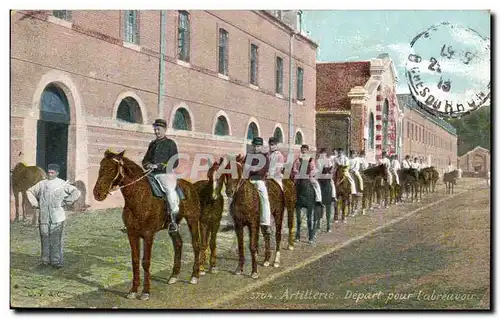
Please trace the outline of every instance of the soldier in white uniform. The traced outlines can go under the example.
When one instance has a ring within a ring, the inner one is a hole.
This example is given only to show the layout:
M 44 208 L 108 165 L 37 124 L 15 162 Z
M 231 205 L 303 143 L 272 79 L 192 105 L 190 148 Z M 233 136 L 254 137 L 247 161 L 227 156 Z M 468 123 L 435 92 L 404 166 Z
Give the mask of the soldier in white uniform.
M 66 219 L 66 215 L 63 207 L 70 205 L 80 197 L 80 191 L 66 181 L 57 177 L 61 168 L 56 164 L 49 164 L 47 178 L 41 181 L 27 190 L 27 197 L 32 206 L 40 209 L 39 218 L 39 228 L 41 239 L 41 261 L 43 266 L 51 264 L 55 268 L 63 268 L 63 243 L 62 239 L 63 235 L 64 223 Z
M 404 160 L 402 162 L 402 168 L 405 169 L 410 169 L 412 167 L 411 163 L 411 159 L 410 155 L 406 155 Z
M 382 152 L 382 156 L 379 162 L 379 164 L 384 164 L 387 171 L 388 180 L 387 181 L 389 185 L 392 185 L 392 174 L 390 174 L 391 164 L 391 163 L 387 155 L 387 153 L 388 152 L 384 151 Z
M 414 160 L 412 164 L 411 163 L 412 168 L 417 169 L 415 170 L 420 171 L 420 167 L 421 168 L 419 163 L 418 161 L 418 157 L 414 157 Z
M 358 179 L 359 183 L 360 193 L 362 193 L 364 188 L 363 185 L 363 180 L 360 173 L 362 159 L 357 155 L 356 151 L 352 150 L 351 153 L 350 170 Z
M 326 149 L 324 148 L 323 148 L 319 150 L 319 157 L 317 161 L 316 170 L 316 172 L 317 176 L 321 176 L 324 170 L 325 169 L 326 169 L 331 172 L 333 168 L 333 162 L 331 162 L 330 158 L 327 157 Z M 336 192 L 335 185 L 333 181 L 333 174 L 330 180 L 330 181 L 332 189 L 332 197 L 335 201 L 336 199 Z
M 450 161 L 447 168 L 447 172 L 449 173 L 453 171 L 454 171 L 454 167 Z
M 365 151 L 361 151 L 360 154 L 359 158 L 360 160 L 360 170 L 363 171 L 369 168 L 369 164 L 365 157 L 366 156 Z
M 348 171 L 349 170 L 350 162 L 349 158 L 344 154 L 343 149 L 339 148 L 338 151 L 338 155 L 335 161 L 335 170 L 338 169 L 338 166 L 346 166 Z M 355 184 L 354 181 L 350 175 L 351 174 L 347 174 L 346 176 L 350 184 L 351 188 L 351 194 L 354 195 L 356 194 Z
M 399 172 L 401 168 L 401 166 L 397 157 L 398 156 L 394 154 L 392 157 L 391 166 L 391 170 L 395 177 L 395 181 L 397 185 L 400 185 L 399 178 Z

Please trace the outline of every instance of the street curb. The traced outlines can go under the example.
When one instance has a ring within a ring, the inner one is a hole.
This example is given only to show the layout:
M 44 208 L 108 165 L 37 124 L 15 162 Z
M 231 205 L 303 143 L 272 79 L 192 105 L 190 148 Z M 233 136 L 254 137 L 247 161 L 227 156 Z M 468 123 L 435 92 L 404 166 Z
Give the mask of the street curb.
M 278 273 L 274 273 L 259 281 L 251 284 L 235 292 L 217 300 L 206 304 L 199 308 L 203 308 L 213 309 L 225 303 L 253 290 L 271 282 L 291 272 L 308 265 L 330 254 L 351 244 L 367 237 L 377 232 L 382 229 L 389 227 L 418 213 L 423 210 L 454 198 L 472 190 L 474 188 L 471 188 L 452 195 L 418 208 L 373 229 L 361 235 L 348 240 L 307 259 L 297 264 Z

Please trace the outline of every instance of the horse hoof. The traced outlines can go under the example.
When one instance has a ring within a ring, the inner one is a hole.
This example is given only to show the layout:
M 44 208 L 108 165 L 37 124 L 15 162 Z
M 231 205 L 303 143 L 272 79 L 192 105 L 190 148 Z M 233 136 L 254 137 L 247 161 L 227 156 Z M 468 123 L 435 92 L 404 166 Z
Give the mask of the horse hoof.
M 293 251 L 294 250 L 294 246 L 290 245 L 289 244 L 288 250 Z
M 199 275 L 201 276 L 205 276 L 206 274 L 206 272 L 205 271 L 201 271 L 201 269 Z
M 343 223 L 346 224 L 347 222 L 347 220 L 343 220 Z
M 192 285 L 198 284 L 198 278 L 197 278 L 193 276 L 190 281 L 190 284 L 194 284 Z
M 238 276 L 242 275 L 242 270 L 238 269 L 236 270 L 235 270 L 234 274 Z
M 129 292 L 126 297 L 128 299 L 136 299 L 137 293 L 135 292 Z
M 278 262 L 274 262 L 273 266 L 276 268 L 279 268 L 280 267 L 280 263 Z
M 168 282 L 169 285 L 174 284 L 177 282 L 177 278 L 175 277 L 171 277 Z
M 145 301 L 150 299 L 150 294 L 148 293 L 143 293 L 140 298 L 140 300 L 141 300 Z
M 259 276 L 258 273 L 255 272 L 251 274 L 251 278 L 254 279 L 258 279 Z
M 263 267 L 269 267 L 270 266 L 270 262 L 269 261 L 265 261 L 263 264 Z
M 364 208 L 362 211 L 362 215 L 366 215 L 366 211 Z
M 211 267 L 210 269 L 210 273 L 214 274 L 218 273 L 218 271 L 216 267 Z

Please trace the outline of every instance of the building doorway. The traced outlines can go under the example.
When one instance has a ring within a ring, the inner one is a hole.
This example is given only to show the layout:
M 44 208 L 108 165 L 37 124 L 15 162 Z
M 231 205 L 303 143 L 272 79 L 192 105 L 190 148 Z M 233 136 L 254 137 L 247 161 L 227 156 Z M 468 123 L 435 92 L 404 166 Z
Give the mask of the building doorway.
M 60 165 L 59 178 L 66 180 L 67 176 L 68 146 L 68 130 L 70 119 L 69 103 L 65 94 L 59 87 L 53 84 L 49 84 L 45 89 L 42 95 L 40 103 L 40 116 L 37 125 L 37 165 L 47 171 L 47 165 L 52 163 Z

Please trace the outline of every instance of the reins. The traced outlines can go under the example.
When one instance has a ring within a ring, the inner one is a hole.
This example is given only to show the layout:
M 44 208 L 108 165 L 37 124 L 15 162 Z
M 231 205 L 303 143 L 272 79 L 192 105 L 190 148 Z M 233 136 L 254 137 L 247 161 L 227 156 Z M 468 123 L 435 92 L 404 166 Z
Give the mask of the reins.
M 119 175 L 122 175 L 122 177 L 118 183 L 122 182 L 121 181 L 125 176 L 123 172 L 123 160 L 119 160 L 115 158 L 113 158 L 114 161 L 118 163 L 119 170 L 118 168 L 117 174 L 113 180 L 112 180 L 110 188 L 108 192 L 109 195 L 113 195 L 113 192 L 115 192 L 119 190 L 134 184 L 142 179 L 148 175 L 154 170 L 150 169 L 146 171 L 144 175 L 143 175 L 137 179 L 127 184 L 120 186 L 116 188 L 112 189 L 112 186 L 115 182 Z

